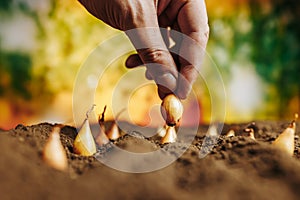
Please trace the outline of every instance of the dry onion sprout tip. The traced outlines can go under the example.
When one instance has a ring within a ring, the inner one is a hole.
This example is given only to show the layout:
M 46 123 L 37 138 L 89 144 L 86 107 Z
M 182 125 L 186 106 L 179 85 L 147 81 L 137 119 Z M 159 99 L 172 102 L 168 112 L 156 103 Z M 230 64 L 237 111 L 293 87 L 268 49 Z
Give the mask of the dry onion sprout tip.
M 105 115 L 105 114 L 107 106 L 105 105 L 102 113 L 101 114 L 101 118 L 99 114 L 98 119 L 98 123 L 100 124 L 104 123 L 105 119 L 104 121 Z
M 86 112 L 86 118 L 89 118 L 89 114 L 93 111 L 95 106 L 97 105 L 95 104 L 93 104 L 90 109 Z

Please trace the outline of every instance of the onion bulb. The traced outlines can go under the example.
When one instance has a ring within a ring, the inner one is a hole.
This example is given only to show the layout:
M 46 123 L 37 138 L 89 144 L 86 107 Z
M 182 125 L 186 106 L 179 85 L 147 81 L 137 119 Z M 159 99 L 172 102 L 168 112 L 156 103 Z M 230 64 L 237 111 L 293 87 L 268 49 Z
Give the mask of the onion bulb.
M 287 153 L 291 156 L 293 155 L 294 151 L 294 138 L 296 126 L 296 123 L 294 119 L 290 124 L 276 139 L 273 143 L 274 146 L 283 151 Z
M 68 163 L 66 153 L 64 148 L 62 144 L 61 144 L 59 132 L 60 132 L 60 128 L 55 126 L 50 134 L 49 138 L 46 143 L 43 150 L 43 160 L 50 166 L 56 169 L 61 171 L 65 171 L 67 169 L 68 165 Z
M 77 154 L 85 156 L 91 156 L 96 153 L 96 147 L 94 139 L 90 128 L 88 119 L 86 118 L 80 130 L 75 139 L 74 144 L 74 152 Z
M 166 122 L 167 125 L 170 126 L 175 126 L 180 120 L 182 116 L 183 112 L 183 106 L 180 100 L 173 94 L 168 94 L 163 100 L 161 106 L 161 113 Z

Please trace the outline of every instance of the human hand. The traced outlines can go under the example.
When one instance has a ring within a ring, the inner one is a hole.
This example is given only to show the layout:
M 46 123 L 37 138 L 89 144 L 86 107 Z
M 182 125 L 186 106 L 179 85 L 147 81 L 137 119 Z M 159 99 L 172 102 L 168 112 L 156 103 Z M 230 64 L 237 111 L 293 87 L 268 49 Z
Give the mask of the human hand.
M 138 54 L 130 55 L 126 62 L 126 67 L 131 68 L 143 65 L 147 66 L 146 77 L 155 81 L 158 86 L 158 94 L 162 100 L 168 93 L 175 93 L 180 99 L 185 99 L 190 92 L 193 84 L 197 77 L 202 60 L 203 53 L 207 43 L 209 31 L 206 9 L 204 0 L 79 0 L 91 14 L 109 25 L 126 33 L 137 50 Z M 178 36 L 173 39 L 176 45 L 169 50 L 169 38 L 174 34 L 166 29 L 160 29 L 159 27 L 165 28 L 169 27 L 187 36 L 187 37 Z

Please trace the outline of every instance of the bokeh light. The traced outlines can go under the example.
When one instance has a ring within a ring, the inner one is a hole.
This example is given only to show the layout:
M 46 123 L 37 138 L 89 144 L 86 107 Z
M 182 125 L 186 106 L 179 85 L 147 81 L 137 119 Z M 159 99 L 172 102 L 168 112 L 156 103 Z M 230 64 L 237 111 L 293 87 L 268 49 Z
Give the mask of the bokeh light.
M 72 103 L 73 86 L 78 70 L 89 54 L 99 44 L 118 32 L 90 15 L 77 1 L 65 0 L 66 1 L 50 0 L 37 1 L 33 0 L 3 0 L 0 4 L 0 128 L 7 129 L 12 128 L 18 124 L 32 124 L 46 121 L 69 124 L 73 124 Z M 300 83 L 299 79 L 300 69 L 300 4 L 295 0 L 278 0 L 270 1 L 248 0 L 230 0 L 222 2 L 215 0 L 206 1 L 209 18 L 210 34 L 207 51 L 222 74 L 225 84 L 227 96 L 226 122 L 239 122 L 264 119 L 278 119 L 293 118 L 293 114 L 300 111 Z M 148 124 L 150 110 L 153 116 L 157 116 L 158 109 L 152 106 L 160 102 L 154 86 L 148 86 L 137 91 L 129 106 L 133 121 L 139 124 Z M 110 64 L 117 66 L 117 71 L 106 71 L 107 75 L 99 83 L 96 77 L 90 76 L 88 80 L 92 88 L 97 84 L 97 94 L 95 98 L 99 103 L 95 113 L 100 113 L 111 97 L 112 83 L 125 73 L 124 62 L 127 54 Z M 192 116 L 193 104 L 200 104 L 201 118 L 199 123 L 207 123 L 210 119 L 210 103 L 209 94 L 205 85 L 201 81 L 194 86 L 200 88 L 201 93 L 197 102 L 191 100 L 188 107 Z M 107 50 L 107 55 L 102 55 L 103 59 L 118 47 L 112 47 Z M 112 111 L 108 109 L 106 120 L 113 119 Z M 214 92 L 218 93 L 218 87 Z

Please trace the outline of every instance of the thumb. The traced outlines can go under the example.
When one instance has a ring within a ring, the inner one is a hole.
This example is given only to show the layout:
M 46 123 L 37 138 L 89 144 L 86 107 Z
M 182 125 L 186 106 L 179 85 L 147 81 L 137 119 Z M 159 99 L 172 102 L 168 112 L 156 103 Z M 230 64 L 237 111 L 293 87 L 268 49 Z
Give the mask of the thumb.
M 147 70 L 147 76 L 154 80 L 158 87 L 158 93 L 160 98 L 163 99 L 166 95 L 174 92 L 177 86 L 177 82 L 178 74 L 176 65 L 170 53 L 167 48 L 161 35 L 160 28 L 156 27 L 147 27 L 143 28 L 139 28 L 128 30 L 127 29 L 126 33 L 129 38 L 137 51 L 141 60 L 137 59 L 136 65 L 140 65 L 140 61 L 146 66 Z M 130 64 L 127 61 L 127 65 L 131 65 L 130 67 L 135 67 L 133 62 Z

